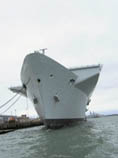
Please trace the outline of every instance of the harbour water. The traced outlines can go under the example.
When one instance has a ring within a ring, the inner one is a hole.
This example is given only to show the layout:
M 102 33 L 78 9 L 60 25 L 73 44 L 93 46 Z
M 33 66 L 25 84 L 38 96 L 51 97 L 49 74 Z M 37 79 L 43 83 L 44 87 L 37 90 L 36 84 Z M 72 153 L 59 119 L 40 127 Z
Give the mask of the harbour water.
M 55 158 L 117 158 L 118 156 L 118 116 L 110 116 L 108 117 L 96 118 L 88 119 L 88 121 L 77 125 L 56 130 L 45 129 L 43 126 L 19 130 L 6 134 L 2 135 L 0 135 L 0 158 Z

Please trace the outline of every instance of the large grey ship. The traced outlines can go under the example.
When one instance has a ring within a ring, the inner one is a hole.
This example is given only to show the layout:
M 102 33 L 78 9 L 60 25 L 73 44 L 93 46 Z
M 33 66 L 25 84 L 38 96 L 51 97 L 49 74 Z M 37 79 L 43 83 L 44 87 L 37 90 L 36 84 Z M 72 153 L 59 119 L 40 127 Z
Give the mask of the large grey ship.
M 68 124 L 81 120 L 85 120 L 85 113 L 88 105 L 91 99 L 90 99 L 98 80 L 101 69 L 101 65 L 89 66 L 77 68 L 69 69 L 65 67 L 59 63 L 54 60 L 50 58 L 44 54 L 37 52 L 30 54 L 25 57 L 21 72 L 21 76 L 22 86 L 20 87 L 14 87 L 10 88 L 13 92 L 20 93 L 25 96 L 29 98 L 32 101 L 35 108 L 40 118 L 44 123 L 46 127 L 53 128 L 59 127 Z

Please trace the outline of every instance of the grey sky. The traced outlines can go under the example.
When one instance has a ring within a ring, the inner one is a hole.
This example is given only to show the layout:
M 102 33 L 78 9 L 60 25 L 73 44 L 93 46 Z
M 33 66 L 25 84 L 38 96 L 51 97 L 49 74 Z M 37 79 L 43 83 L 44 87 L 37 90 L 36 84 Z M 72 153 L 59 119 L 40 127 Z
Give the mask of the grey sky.
M 117 19 L 118 11 L 117 7 L 118 5 L 118 1 L 116 0 L 57 0 L 0 0 L 0 67 L 0 71 L 1 75 L 0 82 L 0 103 L 2 104 L 8 98 L 12 96 L 12 93 L 7 90 L 7 87 L 20 84 L 20 71 L 22 64 L 25 55 L 29 53 L 44 47 L 48 47 L 47 55 L 60 62 L 67 67 L 72 67 L 84 65 L 88 65 L 100 63 L 103 64 L 103 69 L 96 89 L 93 95 L 91 104 L 89 108 L 90 110 L 99 111 L 114 110 L 118 110 L 118 75 L 117 71 L 118 65 L 118 23 Z M 20 114 L 24 109 L 22 108 L 26 107 L 25 99 L 22 98 L 20 103 L 18 103 L 15 107 Z M 30 104 L 31 112 L 32 110 L 31 106 Z

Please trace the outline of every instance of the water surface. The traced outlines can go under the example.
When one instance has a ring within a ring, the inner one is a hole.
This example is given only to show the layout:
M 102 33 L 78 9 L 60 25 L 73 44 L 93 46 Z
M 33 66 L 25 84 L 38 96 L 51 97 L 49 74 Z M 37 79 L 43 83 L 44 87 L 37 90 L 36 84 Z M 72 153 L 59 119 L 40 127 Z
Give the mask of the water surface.
M 0 135 L 0 158 L 55 158 L 117 158 L 118 156 L 118 116 L 113 116 L 111 117 L 107 117 L 92 119 L 88 119 L 88 121 L 77 125 L 56 130 L 45 129 L 45 127 L 43 126 L 25 129 L 15 131 L 15 132 L 8 133 L 4 135 Z

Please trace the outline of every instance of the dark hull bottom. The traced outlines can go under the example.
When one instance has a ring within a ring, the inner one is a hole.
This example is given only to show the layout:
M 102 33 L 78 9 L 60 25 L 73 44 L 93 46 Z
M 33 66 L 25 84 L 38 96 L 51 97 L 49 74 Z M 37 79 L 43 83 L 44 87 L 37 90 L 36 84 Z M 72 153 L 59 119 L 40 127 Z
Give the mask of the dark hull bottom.
M 69 126 L 77 123 L 81 121 L 86 121 L 86 118 L 81 118 L 77 119 L 47 119 L 43 121 L 46 127 L 52 129 L 57 129 L 65 126 Z

